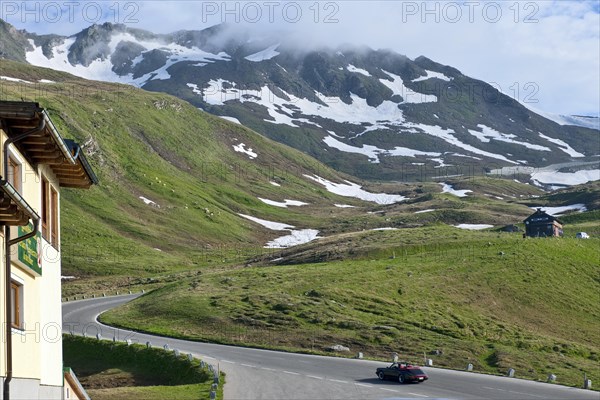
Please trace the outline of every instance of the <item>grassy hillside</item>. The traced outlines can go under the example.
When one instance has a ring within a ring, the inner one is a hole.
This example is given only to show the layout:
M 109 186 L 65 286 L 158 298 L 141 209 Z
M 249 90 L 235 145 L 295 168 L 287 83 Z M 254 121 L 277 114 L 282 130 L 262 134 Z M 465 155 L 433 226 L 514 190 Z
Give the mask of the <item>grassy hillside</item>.
M 103 322 L 179 337 L 272 348 L 321 352 L 336 344 L 348 345 L 351 355 L 361 350 L 368 357 L 386 358 L 393 350 L 410 360 L 422 362 L 423 352 L 443 351 L 441 355 L 429 355 L 437 365 L 461 369 L 471 362 L 478 371 L 504 374 L 509 367 L 515 368 L 519 377 L 544 380 L 548 373 L 555 373 L 562 384 L 579 385 L 584 371 L 594 380 L 599 379 L 600 336 L 598 331 L 600 280 L 598 273 L 598 239 L 522 239 L 519 234 L 488 232 L 467 232 L 441 225 L 407 230 L 370 232 L 354 238 L 346 238 L 352 248 L 369 239 L 381 247 L 354 259 L 288 266 L 256 266 L 204 274 L 182 279 L 103 316 Z M 404 244 L 392 250 L 388 245 L 395 242 Z
M 208 249 L 225 246 L 234 250 L 260 246 L 279 235 L 237 216 L 241 213 L 307 228 L 322 229 L 329 225 L 328 212 L 334 202 L 344 202 L 344 198 L 329 193 L 320 185 L 305 178 L 304 174 L 316 174 L 340 182 L 343 177 L 309 157 L 267 139 L 247 129 L 202 112 L 186 103 L 171 96 L 137 90 L 127 86 L 84 81 L 65 74 L 1 60 L 2 74 L 32 83 L 0 82 L 2 100 L 24 99 L 37 101 L 48 110 L 60 133 L 80 141 L 100 178 L 100 185 L 88 191 L 64 191 L 62 195 L 63 227 L 62 233 L 64 274 L 82 276 L 112 275 L 135 276 L 194 268 L 201 264 L 202 254 Z M 284 209 L 268 205 L 259 200 L 258 196 L 273 200 L 295 199 L 305 201 L 309 206 Z M 233 147 L 242 143 L 259 155 L 251 160 L 247 154 L 234 151 Z M 56 82 L 48 84 L 37 83 L 42 78 Z M 139 196 L 151 200 L 155 204 L 145 204 Z

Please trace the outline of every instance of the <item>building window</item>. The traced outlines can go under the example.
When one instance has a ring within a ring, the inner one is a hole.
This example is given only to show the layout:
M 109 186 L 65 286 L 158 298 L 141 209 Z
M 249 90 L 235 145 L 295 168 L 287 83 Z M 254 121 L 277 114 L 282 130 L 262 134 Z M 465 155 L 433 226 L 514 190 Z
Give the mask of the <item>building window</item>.
M 58 249 L 59 239 L 58 207 L 58 193 L 50 184 L 46 178 L 42 177 L 42 210 L 41 214 L 42 220 L 42 236 L 53 246 Z
M 58 210 L 58 194 L 56 190 L 51 186 L 51 195 L 50 199 L 51 207 L 50 211 L 51 211 L 50 219 L 51 231 L 51 242 L 54 247 L 58 248 L 59 239 L 59 235 Z
M 12 306 L 11 313 L 11 327 L 18 329 L 22 329 L 23 323 L 23 285 L 20 284 L 14 281 L 11 281 L 11 302 Z
M 17 192 L 21 193 L 21 164 L 13 157 L 9 155 L 8 164 L 7 176 L 7 180 L 17 191 Z
M 48 207 L 49 209 L 49 182 L 44 178 L 42 178 L 42 204 L 41 206 L 42 210 L 41 214 L 42 220 L 42 236 L 47 240 L 49 240 L 49 228 L 50 224 Z

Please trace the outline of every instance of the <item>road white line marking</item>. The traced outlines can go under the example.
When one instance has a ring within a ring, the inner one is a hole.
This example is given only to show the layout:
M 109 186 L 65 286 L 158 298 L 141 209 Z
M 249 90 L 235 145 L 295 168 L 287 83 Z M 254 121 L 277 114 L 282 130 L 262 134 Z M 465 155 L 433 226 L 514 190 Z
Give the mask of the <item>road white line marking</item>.
M 323 378 L 321 377 L 309 375 L 307 375 L 307 377 L 315 379 L 323 380 Z
M 496 388 L 489 387 L 485 386 L 481 387 L 484 389 L 493 390 L 501 391 L 505 391 L 504 389 Z
M 379 388 L 382 390 L 391 392 L 398 393 L 398 391 L 396 390 L 384 388 Z
M 507 390 L 508 392 L 516 394 L 529 396 L 539 398 L 543 398 L 543 396 L 536 395 L 527 393 L 520 392 L 509 390 Z
M 284 371 L 282 372 L 288 374 L 293 375 L 300 375 L 299 373 L 288 371 Z
M 354 385 L 364 387 L 370 388 L 374 387 L 371 385 L 359 383 L 357 383 Z
M 227 360 L 220 360 L 220 362 L 232 364 L 235 364 L 235 362 Z
M 339 383 L 348 383 L 347 381 L 332 379 L 326 379 L 329 381 Z
M 415 396 L 420 397 L 428 398 L 430 396 L 420 394 L 412 393 L 408 392 L 410 393 L 407 394 Z
M 256 368 L 256 367 L 255 365 L 247 364 L 242 363 L 242 364 L 239 365 L 252 368 Z
M 265 367 L 261 367 L 262 370 L 271 371 L 277 371 L 274 369 Z

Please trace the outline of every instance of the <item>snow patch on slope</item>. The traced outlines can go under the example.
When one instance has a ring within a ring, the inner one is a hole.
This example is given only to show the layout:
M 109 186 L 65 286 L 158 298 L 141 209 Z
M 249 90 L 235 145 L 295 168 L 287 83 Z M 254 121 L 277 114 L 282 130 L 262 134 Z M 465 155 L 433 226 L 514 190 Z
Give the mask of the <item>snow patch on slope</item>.
M 16 78 L 14 78 L 6 76 L 0 76 L 0 80 L 5 80 L 11 82 L 19 83 L 32 84 L 32 82 Z
M 385 205 L 392 204 L 403 201 L 407 198 L 400 195 L 393 195 L 382 193 L 373 193 L 363 190 L 362 187 L 354 183 L 347 181 L 344 183 L 334 183 L 316 175 L 312 176 L 304 174 L 305 177 L 323 185 L 331 193 L 346 197 L 354 197 L 365 201 L 374 202 L 378 204 Z
M 251 159 L 256 159 L 258 155 L 250 148 L 246 149 L 245 146 L 247 146 L 243 143 L 240 143 L 240 144 L 232 146 L 234 150 L 234 151 L 246 154 Z
M 364 75 L 368 77 L 371 77 L 371 74 L 367 71 L 363 69 L 355 67 L 355 66 L 351 64 L 347 66 L 347 70 L 351 72 L 358 73 Z
M 28 40 L 34 50 L 26 52 L 26 59 L 30 64 L 66 72 L 87 79 L 130 84 L 139 87 L 151 80 L 160 80 L 169 79 L 170 75 L 167 70 L 174 64 L 181 61 L 190 61 L 204 64 L 213 63 L 218 60 L 229 61 L 231 57 L 223 52 L 215 54 L 204 51 L 196 47 L 189 48 L 172 43 L 166 44 L 159 42 L 139 40 L 129 33 L 120 33 L 112 36 L 108 46 L 110 50 L 110 54 L 114 54 L 118 44 L 124 41 L 138 43 L 148 51 L 155 50 L 160 50 L 169 54 L 165 65 L 156 70 L 134 79 L 132 73 L 121 77 L 112 70 L 113 66 L 110 57 L 104 60 L 98 59 L 91 62 L 89 66 L 71 64 L 68 59 L 69 48 L 77 41 L 75 37 L 66 38 L 63 43 L 53 48 L 51 58 L 46 58 L 41 47 L 36 46 L 33 40 Z M 142 62 L 143 54 L 133 59 L 133 65 Z
M 280 46 L 277 44 L 266 49 L 251 55 L 244 57 L 247 60 L 253 62 L 259 62 L 271 59 L 275 57 L 280 54 L 280 53 L 276 51 L 276 48 Z
M 453 135 L 454 131 L 450 129 L 444 129 L 441 127 L 436 125 L 432 126 L 423 124 L 411 123 L 407 123 L 403 126 L 410 128 L 415 128 L 427 134 L 440 138 L 450 144 L 461 148 L 470 152 L 488 157 L 498 159 L 513 164 L 517 164 L 517 162 L 508 159 L 501 155 L 485 151 L 465 143 L 461 141 Z
M 585 155 L 576 151 L 567 143 L 559 139 L 552 138 L 545 135 L 540 132 L 539 131 L 539 136 L 544 139 L 559 146 L 560 150 L 561 150 L 570 156 L 574 158 L 583 157 L 585 157 Z
M 198 85 L 192 83 L 188 83 L 187 86 L 191 88 L 195 94 L 203 96 L 203 101 L 212 105 L 224 105 L 226 101 L 240 99 L 240 92 L 235 88 L 236 84 L 220 78 L 216 80 L 211 80 L 208 82 L 208 86 L 203 89 L 198 88 Z
M 326 104 L 317 103 L 304 98 L 299 98 L 279 89 L 288 99 L 277 96 L 267 85 L 258 90 L 238 90 L 235 82 L 231 82 L 221 79 L 208 81 L 208 86 L 201 91 L 193 84 L 188 84 L 196 94 L 201 94 L 205 102 L 214 105 L 221 105 L 230 100 L 238 100 L 243 103 L 252 102 L 264 106 L 272 120 L 264 120 L 276 124 L 283 124 L 295 127 L 300 127 L 294 122 L 300 122 L 316 124 L 304 118 L 293 118 L 294 113 L 300 113 L 304 116 L 316 116 L 342 123 L 360 124 L 367 123 L 378 125 L 385 123 L 400 125 L 404 120 L 403 114 L 396 104 L 390 101 L 385 101 L 377 107 L 370 107 L 365 100 L 353 93 L 350 94 L 352 104 L 346 104 L 338 97 L 328 97 L 316 91 L 315 96 Z
M 442 184 L 442 192 L 444 193 L 448 193 L 455 196 L 460 197 L 467 197 L 467 193 L 469 193 L 473 191 L 471 190 L 457 190 L 453 188 L 454 187 L 449 184 L 445 183 L 440 183 L 441 186 Z
M 290 230 L 295 226 L 282 223 L 274 222 L 243 214 L 237 214 L 240 216 L 256 223 L 268 229 L 277 231 Z
M 491 139 L 508 143 L 520 145 L 526 147 L 530 149 L 542 151 L 551 151 L 551 149 L 547 147 L 533 144 L 526 142 L 515 140 L 517 136 L 513 134 L 508 134 L 502 133 L 494 129 L 481 124 L 477 124 L 478 128 L 482 130 L 480 132 L 473 130 L 468 130 L 470 134 L 474 136 L 482 142 L 486 143 L 490 142 Z
M 375 146 L 362 144 L 362 147 L 351 146 L 336 139 L 331 136 L 327 136 L 323 140 L 329 147 L 338 149 L 343 152 L 361 154 L 366 155 L 371 163 L 380 163 L 379 156 L 381 155 L 409 157 L 424 156 L 429 156 L 436 157 L 441 155 L 442 153 L 424 152 L 404 147 L 396 147 L 390 150 L 381 149 Z
M 418 82 L 423 81 L 429 79 L 436 78 L 441 80 L 448 81 L 448 82 L 454 79 L 455 78 L 448 77 L 442 73 L 432 71 L 428 70 L 425 70 L 426 74 L 426 75 L 412 80 L 412 82 Z
M 460 229 L 473 230 L 481 230 L 491 228 L 493 228 L 493 225 L 485 224 L 461 224 L 457 225 L 453 226 Z
M 256 223 L 266 228 L 277 231 L 290 231 L 289 234 L 275 239 L 267 243 L 264 247 L 267 248 L 286 248 L 310 242 L 318 238 L 319 230 L 310 229 L 294 230 L 295 226 L 291 225 L 270 221 L 242 214 L 237 214 L 240 216 Z
M 275 239 L 267 243 L 264 247 L 267 248 L 277 248 L 275 249 L 287 248 L 307 243 L 319 238 L 319 231 L 312 229 L 303 229 L 301 230 L 291 230 L 289 235 L 286 235 Z
M 393 80 L 391 81 L 384 79 L 379 79 L 380 82 L 392 90 L 393 94 L 402 96 L 404 101 L 400 104 L 405 104 L 409 103 L 416 104 L 433 102 L 437 102 L 438 100 L 437 96 L 420 93 L 406 87 L 401 77 L 399 76 L 384 70 L 381 70 Z
M 284 199 L 284 201 L 283 202 L 279 202 L 272 200 L 261 198 L 259 197 L 258 199 L 267 204 L 270 205 L 282 208 L 286 208 L 289 206 L 299 206 L 308 205 L 308 203 L 303 202 L 295 200 Z
M 155 202 L 143 196 L 139 196 L 139 199 L 143 201 L 146 205 L 154 206 L 155 207 L 160 208 L 160 206 Z

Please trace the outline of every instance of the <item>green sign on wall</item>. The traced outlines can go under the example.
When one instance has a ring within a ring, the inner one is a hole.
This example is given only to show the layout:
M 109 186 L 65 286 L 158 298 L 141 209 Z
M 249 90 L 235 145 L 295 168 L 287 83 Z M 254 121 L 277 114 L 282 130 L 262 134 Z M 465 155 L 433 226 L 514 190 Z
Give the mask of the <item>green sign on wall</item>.
M 38 258 L 38 247 L 40 235 L 39 230 L 36 235 L 26 240 L 21 241 L 17 244 L 18 248 L 18 260 L 37 274 L 42 275 L 42 267 Z M 32 231 L 34 225 L 30 223 L 28 226 L 22 227 L 18 227 L 18 236 L 22 236 Z

